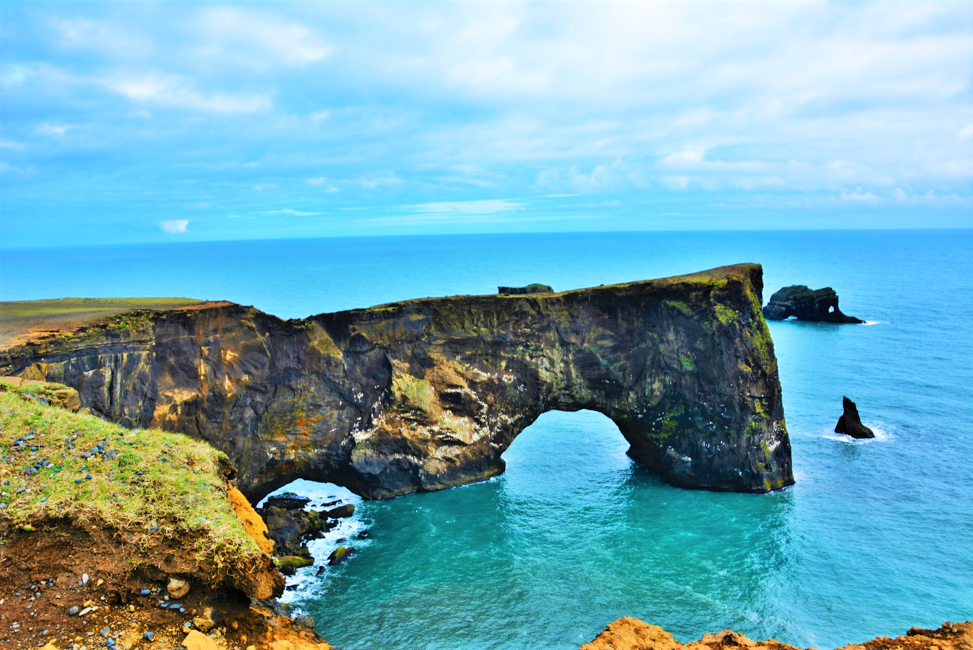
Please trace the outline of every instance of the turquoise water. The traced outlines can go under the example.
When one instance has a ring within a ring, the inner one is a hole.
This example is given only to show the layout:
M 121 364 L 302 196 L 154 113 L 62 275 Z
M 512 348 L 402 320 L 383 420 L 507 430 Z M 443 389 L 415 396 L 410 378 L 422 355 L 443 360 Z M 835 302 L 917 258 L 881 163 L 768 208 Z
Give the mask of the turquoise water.
M 289 596 L 317 618 L 319 631 L 333 644 L 353 650 L 380 648 L 577 648 L 617 617 L 629 614 L 663 626 L 683 641 L 729 626 L 752 637 L 773 637 L 802 646 L 827 647 L 973 617 L 973 231 L 905 231 L 899 232 L 650 233 L 314 240 L 0 252 L 0 300 L 66 296 L 171 295 L 232 299 L 288 318 L 418 296 L 493 292 L 498 284 L 548 283 L 559 289 L 669 275 L 742 261 L 761 262 L 765 267 L 766 296 L 784 284 L 831 285 L 838 291 L 844 311 L 870 321 L 862 327 L 788 322 L 772 323 L 798 484 L 771 495 L 715 494 L 670 488 L 624 455 L 626 444 L 609 419 L 591 412 L 545 414 L 506 452 L 507 473 L 488 482 L 433 494 L 359 504 L 358 515 L 341 531 L 360 551 L 352 560 L 317 577 L 305 574 Z M 857 401 L 864 421 L 880 434 L 874 441 L 856 442 L 831 434 L 844 394 Z M 368 540 L 353 537 L 367 528 Z

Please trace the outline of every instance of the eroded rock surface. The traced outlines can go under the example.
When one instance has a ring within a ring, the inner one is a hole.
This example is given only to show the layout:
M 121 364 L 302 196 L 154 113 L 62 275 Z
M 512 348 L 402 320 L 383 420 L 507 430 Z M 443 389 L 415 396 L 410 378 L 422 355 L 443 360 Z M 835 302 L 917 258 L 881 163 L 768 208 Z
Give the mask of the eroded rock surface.
M 800 650 L 796 647 L 771 639 L 764 641 L 754 641 L 741 634 L 727 630 L 717 633 L 705 634 L 699 641 L 681 644 L 662 628 L 630 617 L 624 617 L 613 622 L 591 642 L 581 646 L 581 650 L 726 650 L 730 648 L 745 648 L 751 650 Z M 973 622 L 953 624 L 947 621 L 938 630 L 911 628 L 906 635 L 895 638 L 879 637 L 861 644 L 849 644 L 836 650 L 967 650 L 973 646 Z
M 812 290 L 802 284 L 782 288 L 771 296 L 770 300 L 763 310 L 765 318 L 771 320 L 784 320 L 793 316 L 799 320 L 819 322 L 859 324 L 865 322 L 855 317 L 846 315 L 839 310 L 839 299 L 835 291 L 830 286 L 817 290 Z
M 162 311 L 134 311 L 108 321 L 0 351 L 0 374 L 33 374 L 77 389 L 83 407 L 126 426 L 181 431 L 207 441 L 227 454 L 239 471 L 238 486 L 252 501 L 297 478 L 335 482 L 371 499 L 439 489 L 487 478 L 504 470 L 501 455 L 519 433 L 545 411 L 591 409 L 611 417 L 630 444 L 629 454 L 677 486 L 762 493 L 793 483 L 790 447 L 784 423 L 780 387 L 772 342 L 761 312 L 762 273 L 759 265 L 738 265 L 685 276 L 557 293 L 430 298 L 284 321 L 249 307 L 226 303 L 208 303 Z

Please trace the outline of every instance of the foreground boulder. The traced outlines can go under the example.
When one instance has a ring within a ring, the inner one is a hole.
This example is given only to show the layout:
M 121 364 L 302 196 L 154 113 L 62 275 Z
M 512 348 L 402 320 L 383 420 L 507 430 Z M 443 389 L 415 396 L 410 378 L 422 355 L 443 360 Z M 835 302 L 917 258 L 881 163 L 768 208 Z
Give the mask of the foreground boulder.
M 860 419 L 856 404 L 847 397 L 843 397 L 843 413 L 839 418 L 834 431 L 837 433 L 845 434 L 857 439 L 868 439 L 876 437 L 874 433 L 870 428 L 863 425 Z
M 764 317 L 769 320 L 784 320 L 792 316 L 804 321 L 819 322 L 859 324 L 865 322 L 853 316 L 844 315 L 838 307 L 839 299 L 835 291 L 830 287 L 816 290 L 812 290 L 803 285 L 795 285 L 782 288 L 771 296 L 770 300 L 763 310 Z
M 726 630 L 713 634 L 706 634 L 698 641 L 683 644 L 677 641 L 661 627 L 645 623 L 635 618 L 625 617 L 613 622 L 591 642 L 581 646 L 581 650 L 726 650 L 730 648 L 746 648 L 752 650 L 801 650 L 794 646 L 771 639 L 764 641 L 754 641 L 741 634 Z M 947 621 L 938 630 L 911 628 L 906 635 L 895 638 L 879 637 L 861 644 L 849 644 L 837 650 L 967 650 L 973 646 L 973 623 L 969 622 L 954 625 Z
M 285 321 L 251 308 L 228 303 L 205 303 L 163 311 L 131 312 L 104 322 L 0 350 L 0 374 L 34 374 L 77 389 L 83 408 L 129 427 L 154 427 L 191 434 L 224 451 L 239 470 L 238 486 L 253 501 L 298 478 L 338 483 L 369 499 L 447 488 L 488 478 L 504 471 L 502 455 L 520 432 L 548 410 L 594 410 L 611 418 L 630 445 L 629 455 L 675 485 L 697 489 L 766 492 L 794 483 L 774 348 L 761 311 L 762 271 L 759 265 L 742 264 L 683 276 L 555 293 L 428 298 Z

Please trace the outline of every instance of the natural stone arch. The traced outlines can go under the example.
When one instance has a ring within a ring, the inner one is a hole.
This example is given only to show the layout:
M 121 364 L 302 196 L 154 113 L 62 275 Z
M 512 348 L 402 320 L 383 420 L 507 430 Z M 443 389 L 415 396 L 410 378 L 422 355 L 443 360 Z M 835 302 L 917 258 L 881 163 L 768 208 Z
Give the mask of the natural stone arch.
M 372 499 L 453 486 L 489 477 L 503 470 L 501 455 L 517 435 L 544 411 L 589 409 L 606 414 L 631 444 L 630 455 L 674 484 L 690 488 L 763 492 L 793 483 L 774 349 L 761 313 L 761 268 L 744 264 L 686 276 L 558 293 L 430 298 L 287 321 L 242 306 L 224 303 L 158 312 L 138 312 L 127 329 L 97 326 L 78 336 L 17 348 L 0 356 L 0 371 L 32 371 L 79 389 L 84 404 L 119 422 L 138 427 L 158 426 L 203 438 L 227 453 L 239 470 L 240 486 L 253 501 L 296 478 L 338 483 Z

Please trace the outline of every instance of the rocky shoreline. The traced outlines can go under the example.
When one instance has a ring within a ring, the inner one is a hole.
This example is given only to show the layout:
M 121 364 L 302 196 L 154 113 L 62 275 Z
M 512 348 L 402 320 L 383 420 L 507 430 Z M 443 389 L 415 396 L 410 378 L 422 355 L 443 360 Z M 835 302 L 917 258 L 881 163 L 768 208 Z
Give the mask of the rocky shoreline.
M 581 646 L 581 650 L 802 650 L 794 646 L 771 639 L 764 641 L 754 641 L 741 634 L 726 630 L 716 633 L 707 633 L 698 641 L 684 644 L 675 640 L 673 636 L 662 628 L 630 617 L 624 617 L 611 623 L 591 642 Z M 938 629 L 932 630 L 912 627 L 905 635 L 894 638 L 878 637 L 860 644 L 851 643 L 835 650 L 970 650 L 973 646 L 973 622 L 953 623 L 947 621 Z

